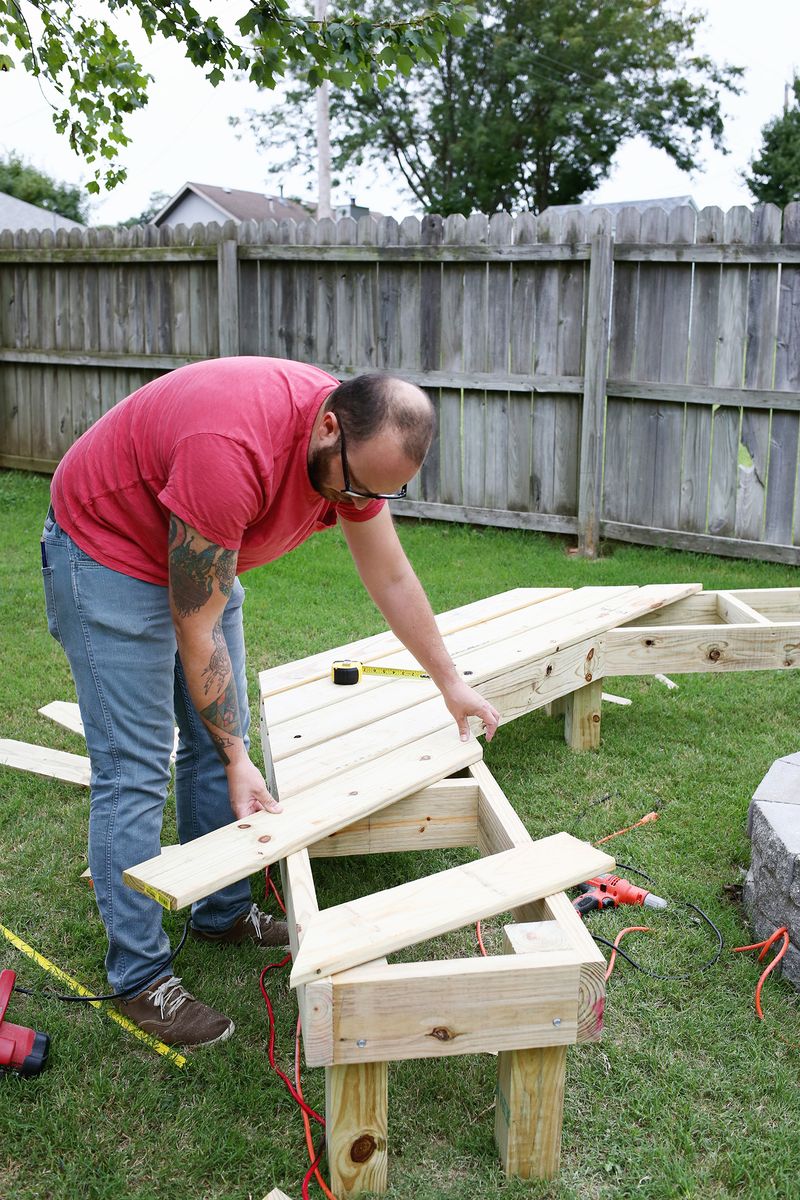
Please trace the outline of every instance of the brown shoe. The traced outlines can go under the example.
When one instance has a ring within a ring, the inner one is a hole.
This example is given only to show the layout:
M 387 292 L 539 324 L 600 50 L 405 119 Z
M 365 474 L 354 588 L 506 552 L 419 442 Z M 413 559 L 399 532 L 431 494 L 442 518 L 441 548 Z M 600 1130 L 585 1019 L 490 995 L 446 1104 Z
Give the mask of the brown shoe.
M 227 929 L 219 932 L 213 932 L 192 928 L 191 932 L 194 938 L 205 941 L 220 944 L 241 944 L 248 941 L 267 948 L 282 947 L 288 945 L 288 930 L 286 922 L 277 920 L 261 911 L 256 904 L 252 904 L 250 910 L 242 915 Z
M 114 1001 L 116 1008 L 141 1029 L 168 1045 L 189 1048 L 209 1045 L 226 1040 L 234 1031 L 233 1021 L 197 1000 L 183 987 L 179 977 L 165 976 L 134 997 L 127 1000 L 118 999 Z

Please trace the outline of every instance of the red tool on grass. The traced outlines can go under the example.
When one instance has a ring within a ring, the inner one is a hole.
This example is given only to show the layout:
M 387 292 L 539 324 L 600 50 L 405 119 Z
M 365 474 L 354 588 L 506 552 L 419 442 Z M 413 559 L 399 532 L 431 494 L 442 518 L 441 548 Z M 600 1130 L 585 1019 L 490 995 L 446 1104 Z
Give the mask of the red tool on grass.
M 0 974 L 0 1070 L 13 1071 L 21 1076 L 28 1077 L 36 1075 L 45 1067 L 49 1048 L 49 1036 L 26 1027 L 19 1026 L 5 1020 L 5 1015 L 16 979 L 16 973 L 10 969 L 5 969 Z
M 573 901 L 573 905 L 578 913 L 583 916 L 590 912 L 620 905 L 638 905 L 661 910 L 667 908 L 667 901 L 660 897 L 621 878 L 611 874 L 603 874 L 579 885 L 582 894 Z

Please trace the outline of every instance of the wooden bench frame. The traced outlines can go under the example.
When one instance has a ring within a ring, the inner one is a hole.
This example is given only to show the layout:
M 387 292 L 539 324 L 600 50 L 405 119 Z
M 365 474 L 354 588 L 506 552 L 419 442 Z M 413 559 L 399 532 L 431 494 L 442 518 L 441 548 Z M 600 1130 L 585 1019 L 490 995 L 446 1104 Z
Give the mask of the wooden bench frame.
M 388 1063 L 393 1060 L 450 1056 L 465 1053 L 497 1053 L 495 1137 L 507 1175 L 551 1177 L 559 1170 L 566 1046 L 599 1038 L 605 997 L 604 960 L 566 896 L 562 893 L 513 911 L 515 924 L 506 927 L 503 955 L 394 964 L 382 959 L 297 988 L 307 1066 L 325 1066 L 328 1164 L 332 1189 L 339 1198 L 387 1188 L 388 1136 Z M 310 857 L 470 845 L 486 856 L 533 841 L 485 765 L 477 762 L 460 778 L 448 778 L 282 861 L 282 872 L 293 956 L 318 908 Z

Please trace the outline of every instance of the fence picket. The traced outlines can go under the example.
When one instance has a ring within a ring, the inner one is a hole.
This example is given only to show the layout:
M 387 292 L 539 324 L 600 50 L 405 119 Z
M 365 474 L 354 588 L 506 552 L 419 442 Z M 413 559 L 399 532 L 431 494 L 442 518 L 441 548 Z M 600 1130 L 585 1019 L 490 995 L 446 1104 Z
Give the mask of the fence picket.
M 773 410 L 772 417 L 765 536 L 765 541 L 785 544 L 800 543 L 800 488 L 797 481 L 800 413 Z M 800 390 L 800 268 L 783 264 L 781 268 L 775 368 L 775 388 Z M 784 243 L 800 243 L 800 203 L 792 203 L 784 210 L 782 239 Z

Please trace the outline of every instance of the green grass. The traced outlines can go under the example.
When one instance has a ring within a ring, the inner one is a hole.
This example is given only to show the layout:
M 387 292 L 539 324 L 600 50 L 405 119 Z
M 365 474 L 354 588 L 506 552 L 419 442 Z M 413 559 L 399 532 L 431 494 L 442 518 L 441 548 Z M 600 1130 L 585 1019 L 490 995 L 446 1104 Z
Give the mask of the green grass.
M 561 1177 L 552 1185 L 504 1179 L 492 1143 L 495 1060 L 488 1055 L 393 1064 L 390 1074 L 390 1196 L 395 1200 L 670 1198 L 797 1197 L 800 1150 L 799 1053 L 778 1036 L 800 1044 L 800 996 L 772 976 L 764 989 L 765 1023 L 754 1018 L 755 956 L 726 952 L 716 967 L 688 981 L 655 981 L 621 964 L 610 981 L 603 1042 L 569 1052 Z M 91 1008 L 14 994 L 9 1018 L 52 1035 L 51 1063 L 34 1081 L 0 1076 L 0 1196 L 23 1200 L 78 1196 L 98 1200 L 243 1200 L 263 1197 L 275 1184 L 298 1199 L 305 1158 L 301 1118 L 267 1065 L 265 1012 L 258 988 L 259 955 L 252 949 L 227 951 L 191 944 L 182 952 L 178 969 L 193 992 L 232 1015 L 238 1028 L 230 1043 L 195 1055 L 183 1072 L 157 1057 Z M 714 947 L 678 901 L 698 903 L 721 928 L 728 947 L 751 940 L 737 897 L 749 850 L 744 825 L 750 796 L 775 758 L 799 749 L 797 676 L 789 672 L 682 676 L 674 693 L 648 678 L 608 680 L 606 689 L 632 698 L 631 707 L 605 706 L 601 752 L 581 756 L 568 752 L 557 724 L 538 712 L 502 728 L 486 751 L 486 761 L 535 837 L 565 828 L 592 841 L 658 807 L 660 820 L 612 843 L 619 859 L 649 872 L 674 907 L 649 919 L 655 933 L 630 937 L 627 947 L 656 973 L 690 972 Z M 91 988 L 104 988 L 104 938 L 91 895 L 78 879 L 86 861 L 87 793 L 78 788 L 0 768 L 0 921 Z M 708 588 L 794 586 L 799 578 L 792 568 L 614 545 L 595 563 L 568 557 L 560 539 L 518 532 L 405 522 L 400 535 L 436 609 L 446 609 L 510 587 L 698 581 Z M 47 481 L 37 477 L 0 472 L 1 735 L 82 753 L 81 740 L 37 715 L 48 700 L 75 698 L 66 662 L 45 629 L 37 540 L 47 503 Z M 257 670 L 380 630 L 383 622 L 360 587 L 339 534 L 320 536 L 278 563 L 245 576 L 251 698 L 255 705 Z M 320 897 L 325 905 L 458 862 L 464 854 L 442 853 L 333 860 L 314 866 Z M 270 981 L 278 1016 L 280 1062 L 290 1065 L 295 1008 L 284 972 Z M 45 974 L 3 941 L 0 965 L 14 967 L 24 985 L 50 986 Z M 609 936 L 632 919 L 629 912 L 591 917 L 591 929 Z M 304 1083 L 311 1104 L 324 1104 L 323 1071 L 309 1070 Z M 427 949 L 472 954 L 471 936 L 463 933 Z M 490 950 L 499 948 L 501 920 L 486 923 Z M 183 914 L 165 918 L 174 941 L 181 933 Z

